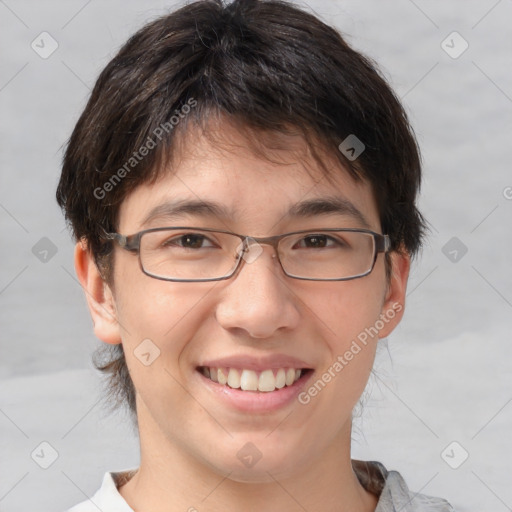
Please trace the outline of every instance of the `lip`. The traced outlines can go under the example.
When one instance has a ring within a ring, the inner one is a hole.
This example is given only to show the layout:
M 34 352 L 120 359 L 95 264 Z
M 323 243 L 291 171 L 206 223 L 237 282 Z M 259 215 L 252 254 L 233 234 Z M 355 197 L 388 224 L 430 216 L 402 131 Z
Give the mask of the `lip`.
M 240 389 L 233 389 L 228 386 L 214 382 L 203 374 L 196 368 L 194 373 L 200 381 L 201 386 L 205 386 L 207 391 L 217 401 L 222 402 L 229 407 L 241 412 L 248 413 L 266 413 L 275 411 L 283 408 L 294 402 L 296 397 L 307 384 L 314 374 L 314 370 L 310 369 L 303 374 L 299 379 L 290 386 L 285 386 L 270 392 L 252 391 L 243 391 Z
M 304 361 L 287 355 L 278 354 L 261 357 L 243 356 L 234 356 L 226 357 L 214 360 L 209 360 L 201 362 L 198 367 L 203 366 L 219 368 L 224 368 L 247 369 L 259 372 L 269 369 L 289 368 L 300 369 L 312 369 L 310 365 Z

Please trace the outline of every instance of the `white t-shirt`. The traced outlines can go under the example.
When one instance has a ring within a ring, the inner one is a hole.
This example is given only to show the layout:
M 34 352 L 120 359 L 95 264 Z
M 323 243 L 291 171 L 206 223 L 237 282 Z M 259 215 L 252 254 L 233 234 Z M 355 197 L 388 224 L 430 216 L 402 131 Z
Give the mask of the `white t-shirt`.
M 363 487 L 367 490 L 377 495 L 379 499 L 375 512 L 394 512 L 398 510 L 402 512 L 454 512 L 453 507 L 445 500 L 411 492 L 400 474 L 395 471 L 388 471 L 381 463 L 374 461 L 358 461 L 352 460 L 354 470 Z M 136 468 L 117 472 L 108 472 L 104 476 L 101 488 L 95 493 L 93 497 L 67 510 L 66 512 L 111 512 L 134 512 L 118 491 L 118 487 L 127 482 L 135 474 Z

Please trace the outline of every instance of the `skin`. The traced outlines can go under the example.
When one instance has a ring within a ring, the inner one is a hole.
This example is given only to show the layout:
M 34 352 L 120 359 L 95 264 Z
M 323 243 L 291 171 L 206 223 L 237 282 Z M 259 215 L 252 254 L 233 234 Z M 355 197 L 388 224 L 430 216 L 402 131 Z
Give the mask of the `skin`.
M 136 387 L 141 456 L 140 470 L 119 492 L 135 511 L 171 512 L 191 510 L 214 512 L 237 510 L 276 512 L 314 510 L 330 512 L 375 510 L 377 498 L 364 490 L 354 473 L 350 463 L 351 412 L 363 392 L 372 368 L 378 339 L 389 335 L 403 316 L 403 307 L 307 406 L 295 401 L 284 409 L 265 414 L 243 414 L 210 397 L 194 369 L 202 360 L 237 354 L 263 355 L 280 353 L 300 357 L 316 370 L 312 383 L 346 351 L 355 338 L 396 304 L 404 305 L 409 266 L 408 254 L 392 253 L 392 278 L 386 281 L 384 255 L 380 254 L 371 275 L 346 282 L 301 281 L 284 276 L 271 247 L 263 244 L 263 252 L 252 264 L 245 263 L 230 280 L 201 283 L 164 282 L 142 274 L 137 257 L 116 246 L 113 290 L 104 283 L 84 242 L 76 244 L 75 268 L 86 293 L 96 336 L 105 343 L 123 344 L 130 373 Z M 216 200 L 237 212 L 232 219 L 183 218 L 184 225 L 220 228 L 254 236 L 267 236 L 312 227 L 363 227 L 354 218 L 344 216 L 342 226 L 332 216 L 286 221 L 282 216 L 296 201 L 333 194 L 333 187 L 323 176 L 300 137 L 283 137 L 283 144 L 270 152 L 274 163 L 252 154 L 238 128 L 224 120 L 220 126 L 224 144 L 213 144 L 190 127 L 181 147 L 180 156 L 169 164 L 169 169 L 156 184 L 139 186 L 121 203 L 118 232 L 129 235 L 147 227 L 170 226 L 174 223 L 160 219 L 145 227 L 140 223 L 152 207 L 172 198 Z M 375 199 L 368 183 L 356 183 L 337 162 L 336 193 L 350 200 L 365 216 L 372 230 L 381 232 Z M 133 355 L 137 346 L 148 337 L 160 348 L 160 356 L 147 367 Z M 248 469 L 237 458 L 238 451 L 249 441 L 263 454 L 258 463 Z

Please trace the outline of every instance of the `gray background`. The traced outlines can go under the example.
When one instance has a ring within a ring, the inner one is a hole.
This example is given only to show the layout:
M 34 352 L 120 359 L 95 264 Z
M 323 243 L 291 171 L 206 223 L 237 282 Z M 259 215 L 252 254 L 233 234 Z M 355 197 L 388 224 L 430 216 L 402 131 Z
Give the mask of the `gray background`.
M 420 204 L 433 229 L 427 245 L 411 272 L 405 320 L 379 352 L 363 416 L 355 422 L 353 457 L 382 461 L 388 468 L 400 470 L 412 490 L 447 498 L 459 511 L 512 510 L 511 464 L 512 386 L 512 281 L 511 254 L 512 174 L 510 170 L 512 102 L 511 34 L 512 4 L 511 0 L 459 1 L 333 1 L 307 0 L 308 7 L 343 31 L 351 44 L 378 61 L 409 112 L 423 150 L 425 177 Z M 63 148 L 99 72 L 131 33 L 148 21 L 177 5 L 171 1 L 46 1 L 0 0 L 0 160 L 1 183 L 0 194 L 0 286 L 1 346 L 0 375 L 0 511 L 61 510 L 87 498 L 99 487 L 104 472 L 138 465 L 138 442 L 122 413 L 108 415 L 99 400 L 101 383 L 89 360 L 96 344 L 82 291 L 75 277 L 72 260 L 72 243 L 54 198 Z M 32 41 L 40 45 L 45 30 L 59 43 L 56 51 L 45 60 L 31 48 Z M 47 470 L 39 465 L 51 462 L 52 448 L 38 445 L 47 441 L 59 455 Z M 470 46 L 455 59 L 465 41 L 447 36 L 456 30 Z M 49 246 L 44 237 L 52 241 L 56 254 L 39 252 Z

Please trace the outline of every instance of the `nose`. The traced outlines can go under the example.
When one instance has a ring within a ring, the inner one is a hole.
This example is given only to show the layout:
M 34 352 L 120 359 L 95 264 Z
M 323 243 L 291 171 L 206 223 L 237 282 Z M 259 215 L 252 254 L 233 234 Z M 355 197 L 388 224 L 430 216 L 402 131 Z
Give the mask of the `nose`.
M 273 336 L 277 331 L 291 329 L 297 326 L 300 318 L 296 299 L 287 280 L 291 280 L 283 272 L 274 249 L 267 244 L 250 244 L 236 273 L 230 279 L 226 280 L 216 311 L 216 319 L 224 329 L 233 331 L 242 330 L 254 338 L 268 338 Z

